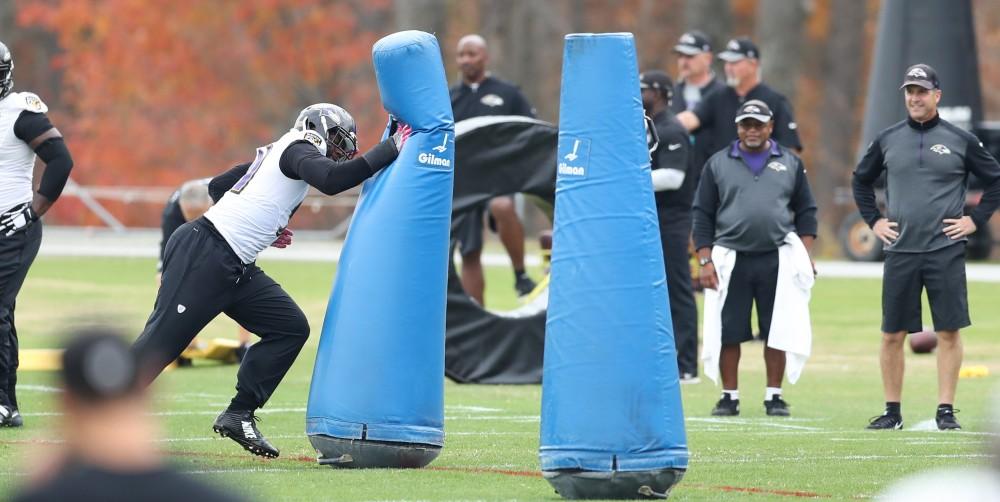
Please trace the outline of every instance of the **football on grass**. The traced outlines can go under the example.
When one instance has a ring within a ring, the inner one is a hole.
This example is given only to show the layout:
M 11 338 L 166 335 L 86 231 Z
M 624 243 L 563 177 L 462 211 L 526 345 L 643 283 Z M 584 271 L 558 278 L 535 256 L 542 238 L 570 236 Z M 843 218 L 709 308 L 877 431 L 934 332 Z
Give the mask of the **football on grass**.
M 909 345 L 913 352 L 918 354 L 931 353 L 936 347 L 938 342 L 936 333 L 931 330 L 924 330 L 909 335 Z

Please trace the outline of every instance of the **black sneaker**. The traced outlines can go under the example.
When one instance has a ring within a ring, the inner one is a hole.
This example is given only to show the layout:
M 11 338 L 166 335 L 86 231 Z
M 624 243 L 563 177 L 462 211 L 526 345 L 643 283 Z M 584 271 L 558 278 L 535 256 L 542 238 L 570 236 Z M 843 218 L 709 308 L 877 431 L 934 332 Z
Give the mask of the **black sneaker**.
M 887 412 L 879 416 L 873 417 L 866 429 L 873 430 L 899 430 L 903 428 L 903 421 L 901 415 L 897 414 L 891 414 Z
M 961 411 L 960 410 L 954 409 L 942 409 L 938 408 L 936 415 L 936 423 L 939 430 L 961 430 L 961 426 L 957 421 L 954 414 Z
M 252 454 L 269 458 L 278 458 L 279 450 L 272 446 L 260 432 L 255 423 L 260 420 L 252 411 L 231 411 L 227 409 L 217 417 L 213 425 L 213 430 L 223 437 L 227 437 L 235 441 Z
M 527 274 L 523 274 L 517 278 L 515 284 L 515 289 L 519 296 L 525 296 L 531 293 L 537 286 L 535 282 Z
M 786 402 L 782 399 L 780 395 L 774 395 L 770 401 L 764 401 L 767 416 L 790 416 L 789 408 Z
M 9 421 L 8 427 L 23 427 L 23 419 L 21 414 L 20 414 L 18 409 L 11 409 L 11 415 Z
M 723 398 L 718 401 L 714 409 L 712 410 L 711 415 L 716 416 L 739 416 L 739 399 L 732 400 L 729 395 L 724 395 Z

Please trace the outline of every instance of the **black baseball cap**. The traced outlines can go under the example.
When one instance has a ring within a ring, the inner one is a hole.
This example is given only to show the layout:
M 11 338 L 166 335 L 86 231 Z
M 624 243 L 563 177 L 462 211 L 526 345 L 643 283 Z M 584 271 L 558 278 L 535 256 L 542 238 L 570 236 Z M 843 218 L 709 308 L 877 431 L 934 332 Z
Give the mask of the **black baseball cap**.
M 698 30 L 693 30 L 684 33 L 679 39 L 677 44 L 674 47 L 674 52 L 690 56 L 712 51 L 710 40 L 706 34 Z
M 907 69 L 902 85 L 899 87 L 902 89 L 909 85 L 916 85 L 929 90 L 936 89 L 940 89 L 940 84 L 935 70 L 927 64 L 915 64 Z
M 735 120 L 735 124 L 749 118 L 752 118 L 764 123 L 770 122 L 773 118 L 773 114 L 767 104 L 759 100 L 749 100 L 739 107 Z
M 109 329 L 101 328 L 91 328 L 72 334 L 62 354 L 62 368 L 60 376 L 66 391 L 84 401 L 97 402 L 124 396 L 138 389 L 138 370 L 137 359 L 123 338 Z
M 640 89 L 653 89 L 658 91 L 669 98 L 672 95 L 673 83 L 668 74 L 660 70 L 647 70 L 639 75 Z
M 726 45 L 726 50 L 720 53 L 717 57 L 727 62 L 734 62 L 746 59 L 760 59 L 760 53 L 759 48 L 748 38 L 743 37 L 730 40 Z

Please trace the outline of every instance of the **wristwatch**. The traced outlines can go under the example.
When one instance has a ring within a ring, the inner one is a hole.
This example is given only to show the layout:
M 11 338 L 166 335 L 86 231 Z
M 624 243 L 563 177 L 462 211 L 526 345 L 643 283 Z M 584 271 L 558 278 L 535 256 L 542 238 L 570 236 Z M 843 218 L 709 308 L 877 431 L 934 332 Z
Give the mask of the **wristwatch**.
M 712 263 L 712 259 L 709 257 L 703 257 L 698 259 L 699 266 L 705 267 L 708 264 Z

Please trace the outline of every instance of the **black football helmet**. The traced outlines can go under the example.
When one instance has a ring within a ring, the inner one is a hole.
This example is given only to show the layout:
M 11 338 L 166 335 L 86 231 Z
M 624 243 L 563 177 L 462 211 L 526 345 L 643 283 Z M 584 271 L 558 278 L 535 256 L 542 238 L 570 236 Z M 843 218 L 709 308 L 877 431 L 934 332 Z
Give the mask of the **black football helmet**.
M 294 127 L 299 130 L 312 130 L 320 134 L 327 143 L 327 157 L 336 160 L 347 160 L 352 158 L 358 153 L 356 123 L 352 116 L 344 109 L 336 105 L 328 103 L 317 103 L 309 106 L 301 111 L 295 122 Z
M 12 54 L 5 44 L 0 41 L 0 99 L 2 99 L 12 92 L 13 80 L 13 74 L 14 64 Z

